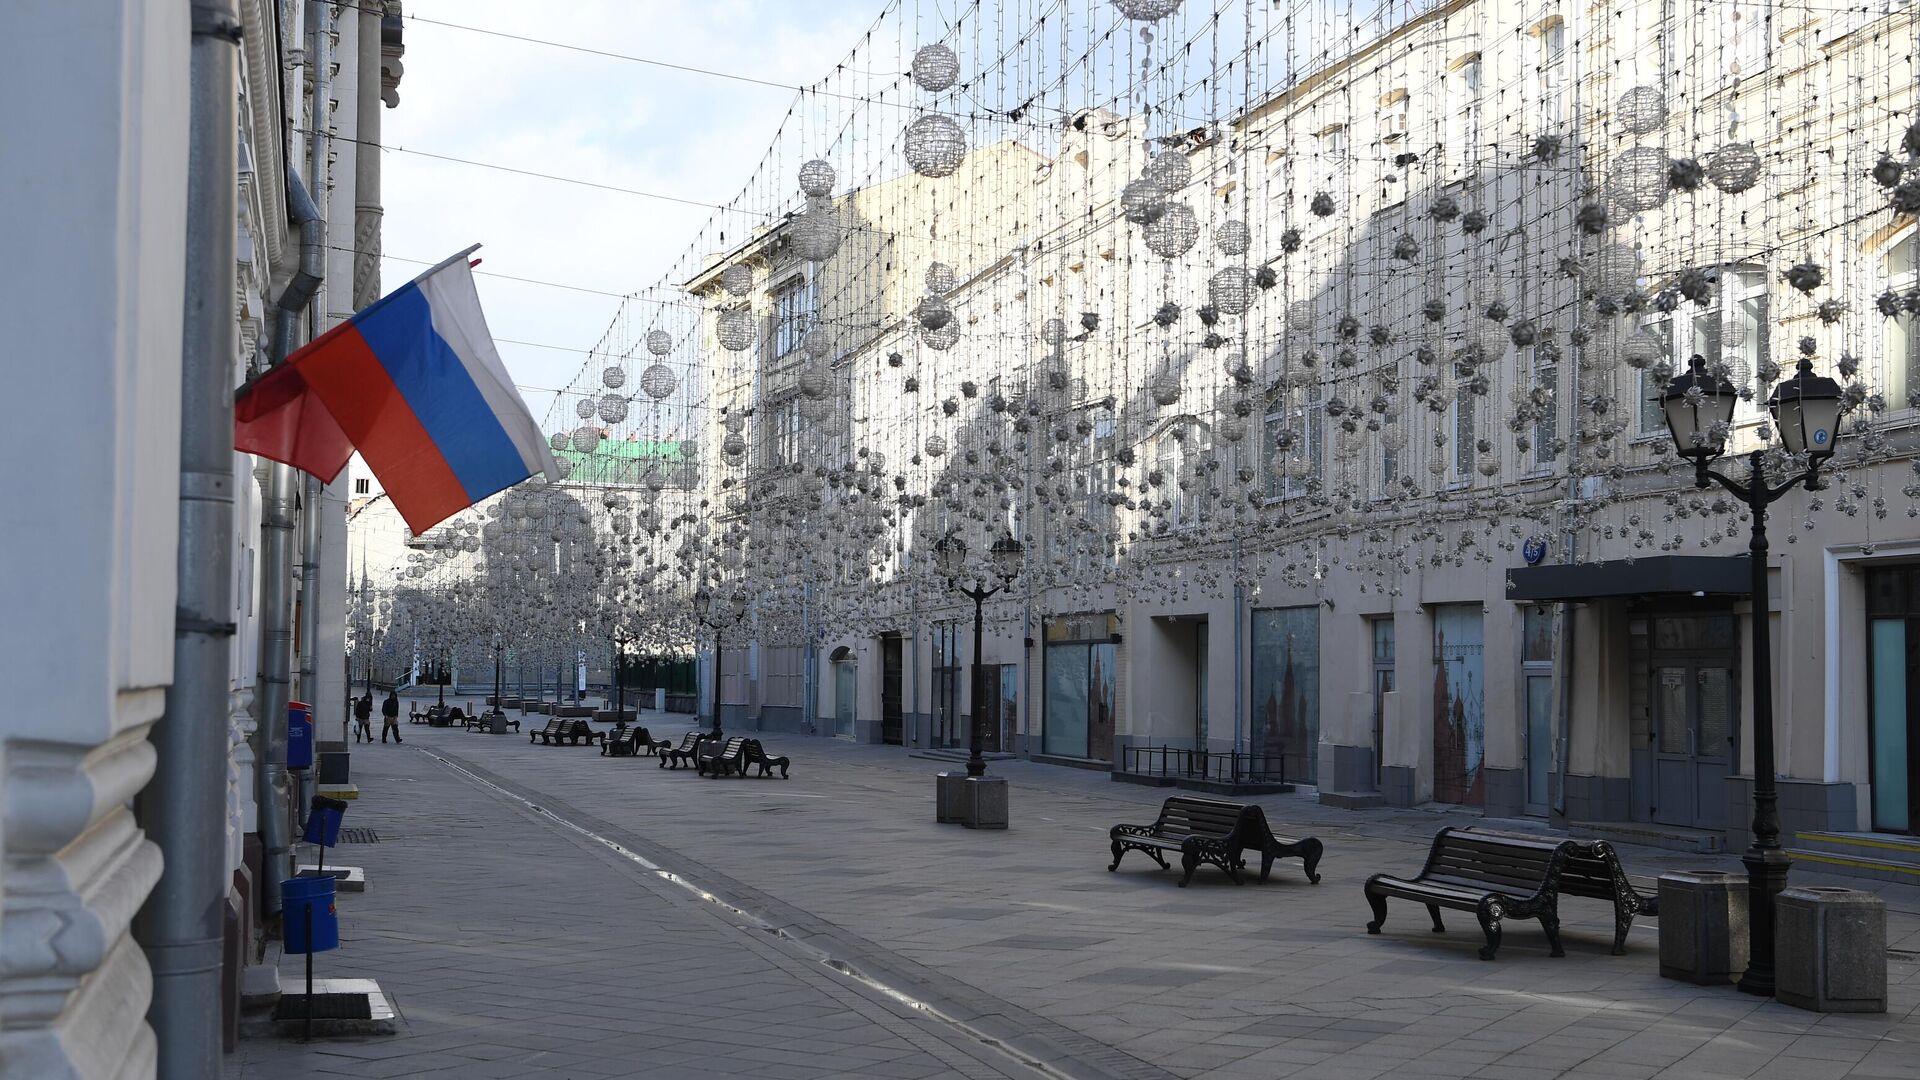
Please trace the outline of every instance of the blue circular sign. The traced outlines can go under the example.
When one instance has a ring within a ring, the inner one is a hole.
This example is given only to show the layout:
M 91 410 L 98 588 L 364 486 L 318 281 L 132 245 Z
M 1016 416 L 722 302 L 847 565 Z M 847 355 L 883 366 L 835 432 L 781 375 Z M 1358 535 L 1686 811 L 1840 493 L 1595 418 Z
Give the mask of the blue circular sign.
M 1824 429 L 1816 429 L 1813 433 L 1812 443 L 1816 446 L 1825 446 L 1830 438 L 1830 433 Z
M 1542 537 L 1533 536 L 1526 539 L 1523 544 L 1522 549 L 1523 557 L 1528 565 L 1536 565 L 1543 560 L 1547 552 L 1547 543 Z

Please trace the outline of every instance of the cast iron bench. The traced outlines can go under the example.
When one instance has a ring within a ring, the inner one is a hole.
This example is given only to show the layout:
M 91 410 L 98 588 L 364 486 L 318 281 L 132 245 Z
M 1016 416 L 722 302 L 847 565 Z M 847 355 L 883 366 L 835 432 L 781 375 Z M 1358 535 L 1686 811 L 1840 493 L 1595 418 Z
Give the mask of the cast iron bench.
M 788 778 L 790 758 L 785 756 L 771 756 L 767 754 L 761 742 L 757 739 L 747 739 L 743 749 L 742 773 L 747 765 L 756 765 L 759 769 L 759 776 L 763 777 L 770 776 L 773 768 L 779 768 L 782 779 Z
M 1555 880 L 1557 894 L 1604 900 L 1613 904 L 1615 916 L 1615 938 L 1611 955 L 1624 955 L 1626 939 L 1636 915 L 1658 916 L 1658 893 L 1642 894 L 1633 886 L 1610 843 L 1600 840 L 1573 839 L 1565 842 L 1567 847 Z M 1514 836 L 1494 830 L 1473 829 L 1477 835 Z
M 561 733 L 563 721 L 556 719 L 548 721 L 544 727 L 537 730 L 529 729 L 529 738 L 530 744 L 537 740 L 545 744 L 553 745 L 553 739 Z
M 741 737 L 728 737 L 716 752 L 696 753 L 696 765 L 698 773 L 715 777 L 724 776 L 736 771 L 744 775 L 744 748 L 748 740 Z M 711 750 L 713 743 L 709 738 L 702 748 Z
M 1224 870 L 1235 884 L 1244 884 L 1238 872 L 1247 865 L 1242 855 L 1248 848 L 1262 852 L 1260 879 L 1266 881 L 1276 858 L 1301 857 L 1307 878 L 1318 884 L 1317 865 L 1323 853 L 1323 844 L 1315 837 L 1295 838 L 1274 835 L 1260 806 L 1186 796 L 1176 796 L 1166 799 L 1155 822 L 1149 825 L 1118 824 L 1109 831 L 1113 858 L 1108 870 L 1114 871 L 1127 850 L 1141 850 L 1166 870 L 1170 868 L 1161 851 L 1180 851 L 1183 876 L 1178 885 L 1185 888 L 1202 862 L 1213 863 Z
M 617 727 L 606 735 L 602 742 L 602 754 L 610 756 L 624 756 L 637 757 L 650 752 L 654 744 L 647 730 L 643 727 L 622 726 Z
M 505 725 L 509 727 L 516 733 L 520 731 L 520 720 L 506 717 L 504 713 L 492 714 L 473 713 L 467 716 L 465 722 L 465 730 L 488 729 L 493 715 L 499 715 Z
M 583 718 L 563 718 L 558 721 L 561 725 L 560 733 L 555 736 L 555 743 L 561 738 L 566 738 L 569 745 L 579 745 L 583 742 L 590 747 L 598 741 L 604 743 L 605 734 L 594 730 L 589 722 Z
M 660 767 L 664 768 L 670 765 L 675 768 L 693 763 L 695 754 L 701 743 L 711 737 L 709 733 L 702 731 L 691 731 L 684 734 L 678 746 L 670 746 L 663 743 L 658 745 L 665 748 L 659 750 Z
M 1377 873 L 1366 881 L 1363 890 L 1375 917 L 1367 926 L 1369 934 L 1379 934 L 1386 916 L 1386 899 L 1390 896 L 1420 902 L 1427 907 L 1436 933 L 1446 931 L 1439 912 L 1441 906 L 1474 912 L 1487 938 L 1479 953 L 1481 960 L 1493 960 L 1502 939 L 1501 923 L 1504 918 L 1539 918 L 1554 957 L 1563 957 L 1556 897 L 1557 878 L 1572 842 L 1563 839 L 1474 832 L 1449 826 L 1436 833 L 1423 869 L 1411 880 Z

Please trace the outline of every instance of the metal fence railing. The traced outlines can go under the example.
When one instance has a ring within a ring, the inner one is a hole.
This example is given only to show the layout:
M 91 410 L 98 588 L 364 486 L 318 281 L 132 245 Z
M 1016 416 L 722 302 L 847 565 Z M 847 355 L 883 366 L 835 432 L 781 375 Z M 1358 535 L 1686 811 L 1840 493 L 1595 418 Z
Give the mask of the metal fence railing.
M 1287 783 L 1286 764 L 1284 754 L 1270 753 L 1255 755 L 1249 752 L 1200 750 L 1162 745 L 1123 745 L 1121 752 L 1121 771 L 1135 775 L 1165 778 L 1203 780 L 1222 783 Z

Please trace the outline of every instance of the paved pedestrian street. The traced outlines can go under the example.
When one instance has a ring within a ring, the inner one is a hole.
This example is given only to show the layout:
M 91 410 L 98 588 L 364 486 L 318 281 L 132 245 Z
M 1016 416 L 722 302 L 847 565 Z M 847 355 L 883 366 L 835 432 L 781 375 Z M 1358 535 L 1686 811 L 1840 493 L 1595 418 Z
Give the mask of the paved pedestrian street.
M 1793 1079 L 1920 1077 L 1920 890 L 1887 884 L 1891 1009 L 1883 1016 L 1824 1015 L 1658 977 L 1656 922 L 1638 922 L 1624 957 L 1611 957 L 1612 911 L 1601 901 L 1562 899 L 1565 958 L 1551 958 L 1537 923 L 1510 921 L 1496 962 L 1477 960 L 1481 936 L 1469 913 L 1450 912 L 1449 933 L 1436 936 L 1418 905 L 1393 902 L 1384 934 L 1369 937 L 1362 883 L 1371 872 L 1414 873 L 1435 829 L 1473 818 L 1414 810 L 1334 811 L 1297 794 L 1260 799 L 1276 831 L 1318 835 L 1328 847 L 1317 887 L 1285 860 L 1267 883 L 1238 887 L 1205 866 L 1188 889 L 1136 853 L 1110 874 L 1106 830 L 1117 821 L 1149 821 L 1165 791 L 1110 782 L 1105 774 L 1014 762 L 993 764 L 1012 784 L 1012 829 L 983 833 L 933 822 L 933 773 L 949 766 L 894 748 L 772 736 L 770 750 L 795 756 L 792 779 L 710 778 L 574 748 L 408 725 L 405 746 L 358 747 L 352 767 L 363 794 L 346 819 L 378 842 L 342 845 L 331 858 L 366 868 L 368 892 L 340 896 L 343 947 L 318 957 L 320 975 L 377 978 L 403 1016 L 399 1035 L 315 1042 L 243 1041 L 238 1074 L 258 1079 L 310 1076 L 1192 1077 L 1363 1080 L 1374 1077 L 1747 1077 Z M 1644 887 L 1667 868 L 1738 868 L 1737 859 L 1622 847 L 1623 860 Z M 1837 883 L 1796 866 L 1793 881 Z M 290 987 L 301 969 L 292 957 L 281 966 Z

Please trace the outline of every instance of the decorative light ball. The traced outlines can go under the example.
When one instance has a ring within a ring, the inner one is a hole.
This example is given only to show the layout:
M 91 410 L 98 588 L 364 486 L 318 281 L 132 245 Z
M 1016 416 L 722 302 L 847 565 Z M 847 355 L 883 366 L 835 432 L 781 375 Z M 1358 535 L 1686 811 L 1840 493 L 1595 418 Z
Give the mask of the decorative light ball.
M 928 112 L 915 119 L 904 131 L 903 152 L 910 167 L 921 176 L 940 178 L 954 174 L 964 159 L 968 148 L 965 130 L 954 120 L 945 114 Z
M 1638 330 L 1628 335 L 1619 350 L 1621 361 L 1631 368 L 1642 369 L 1649 367 L 1663 357 L 1665 351 L 1659 338 L 1643 330 Z
M 573 449 L 580 453 L 592 453 L 598 446 L 601 438 L 599 428 L 589 425 L 583 425 L 574 429 L 571 434 L 571 441 Z
M 724 417 L 723 424 L 727 432 L 737 434 L 744 431 L 746 424 L 746 417 L 744 413 L 739 411 L 731 411 Z
M 957 275 L 951 266 L 941 262 L 934 262 L 928 268 L 924 281 L 929 291 L 942 294 L 952 291 L 957 286 Z
M 741 263 L 725 268 L 720 277 L 720 284 L 730 294 L 736 296 L 745 296 L 751 291 L 753 284 L 753 270 L 748 266 Z
M 799 187 L 803 194 L 811 198 L 825 197 L 831 194 L 837 177 L 834 169 L 826 160 L 816 158 L 805 162 L 800 168 L 798 176 Z
M 1173 405 L 1180 399 L 1182 387 L 1180 377 L 1170 369 L 1164 369 L 1155 376 L 1150 385 L 1150 392 L 1157 405 L 1164 407 Z
M 1144 176 L 1167 194 L 1174 194 L 1189 183 L 1192 172 L 1191 163 L 1183 152 L 1169 150 L 1156 154 L 1150 158 L 1144 170 Z
M 600 420 L 608 424 L 618 424 L 624 421 L 628 414 L 628 401 L 619 394 L 607 393 L 599 399 L 597 411 Z
M 936 43 L 924 46 L 916 51 L 911 63 L 910 72 L 913 81 L 920 89 L 932 93 L 938 93 L 951 87 L 956 82 L 959 71 L 959 61 L 954 51 L 943 44 Z
M 950 321 L 938 328 L 923 330 L 920 335 L 923 342 L 936 351 L 945 351 L 950 349 L 958 342 L 960 331 L 958 322 Z
M 1505 328 L 1495 321 L 1487 319 L 1476 319 L 1468 329 L 1467 342 L 1473 361 L 1484 364 L 1499 360 L 1506 354 L 1510 341 Z
M 1244 221 L 1232 220 L 1222 223 L 1215 232 L 1215 246 L 1224 254 L 1235 256 L 1243 254 L 1251 247 L 1251 235 L 1249 227 Z
M 1735 194 L 1751 189 L 1759 180 L 1762 168 L 1761 160 L 1752 143 L 1730 143 L 1711 153 L 1706 162 L 1707 177 L 1723 193 Z
M 737 462 L 739 458 L 744 456 L 747 446 L 745 438 L 740 433 L 730 433 L 722 440 L 722 455 L 731 462 Z
M 1049 346 L 1058 347 L 1066 340 L 1066 325 L 1063 319 L 1054 318 L 1046 320 L 1043 324 L 1040 335 L 1042 341 Z
M 821 397 L 806 394 L 803 381 L 803 396 L 797 400 L 797 408 L 802 418 L 816 423 L 824 419 L 830 404 Z M 820 395 L 825 393 L 824 377 L 819 388 Z
M 1617 104 L 1617 116 L 1623 128 L 1633 135 L 1645 135 L 1661 129 L 1667 123 L 1668 111 L 1663 95 L 1657 88 L 1648 86 L 1636 86 L 1623 93 Z
M 1664 204 L 1668 196 L 1668 156 L 1664 149 L 1636 145 L 1615 159 L 1610 172 L 1610 194 L 1617 206 L 1630 213 L 1639 213 L 1655 209 Z
M 603 369 L 602 376 L 603 386 L 609 389 L 620 389 L 624 384 L 626 376 L 623 368 L 611 365 Z
M 673 347 L 673 340 L 670 334 L 663 330 L 655 330 L 648 333 L 646 340 L 646 347 L 651 354 L 657 356 L 664 356 L 670 353 Z
M 816 366 L 808 365 L 800 374 L 797 380 L 798 387 L 804 398 L 811 399 L 823 399 L 831 387 L 831 379 L 827 372 Z
M 591 419 L 596 413 L 596 401 L 591 398 L 583 398 L 576 402 L 575 408 L 576 416 L 581 419 Z
M 800 348 L 803 355 L 812 360 L 824 359 L 832 353 L 832 341 L 828 332 L 821 328 L 815 328 L 806 332 L 801 339 Z
M 1120 197 L 1120 205 L 1123 217 L 1130 223 L 1145 225 L 1158 220 L 1165 212 L 1167 203 L 1166 193 L 1150 179 L 1138 179 L 1129 182 L 1123 187 Z
M 793 248 L 800 258 L 815 262 L 831 259 L 841 245 L 842 235 L 838 209 L 831 199 L 812 199 L 806 211 L 795 218 L 791 228 Z
M 744 308 L 723 312 L 716 322 L 716 336 L 723 349 L 734 352 L 740 352 L 751 348 L 757 336 L 755 321 L 750 311 Z
M 1591 291 L 1596 295 L 1615 296 L 1634 291 L 1638 288 L 1641 266 L 1641 255 L 1633 245 L 1616 243 L 1603 246 L 1590 264 Z
M 944 455 L 948 448 L 947 442 L 942 436 L 935 434 L 927 437 L 923 444 L 923 450 L 929 457 L 938 457 Z
M 553 432 L 549 438 L 549 446 L 554 450 L 562 450 L 567 448 L 570 443 L 570 435 L 566 432 Z
M 1155 21 L 1172 13 L 1180 8 L 1182 0 L 1113 0 L 1114 6 L 1127 18 L 1138 21 Z
M 1192 248 L 1199 236 L 1200 226 L 1195 212 L 1186 203 L 1169 203 L 1164 214 L 1156 221 L 1144 226 L 1142 235 L 1149 249 L 1155 254 L 1167 259 L 1177 258 Z
M 1241 417 L 1229 415 L 1221 418 L 1217 421 L 1214 431 L 1217 437 L 1229 443 L 1236 443 L 1240 441 L 1246 436 L 1248 427 L 1247 421 Z
M 677 385 L 677 379 L 672 370 L 664 364 L 655 363 L 651 365 L 642 373 L 639 384 L 642 391 L 654 400 L 661 400 L 672 394 Z
M 924 330 L 938 331 L 953 321 L 953 313 L 943 298 L 937 295 L 928 295 L 922 299 L 915 309 L 914 316 Z
M 555 479 L 560 480 L 564 480 L 568 478 L 573 470 L 573 465 L 571 461 L 567 459 L 559 459 L 555 462 L 557 475 Z
M 1255 294 L 1251 274 L 1244 267 L 1226 267 L 1211 276 L 1208 283 L 1209 300 L 1222 313 L 1233 315 L 1245 313 L 1251 306 Z

